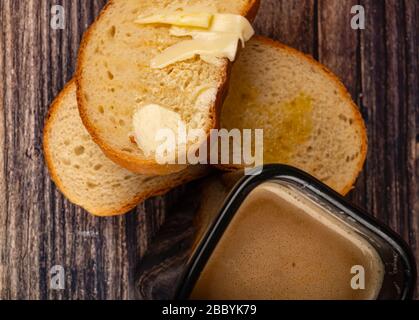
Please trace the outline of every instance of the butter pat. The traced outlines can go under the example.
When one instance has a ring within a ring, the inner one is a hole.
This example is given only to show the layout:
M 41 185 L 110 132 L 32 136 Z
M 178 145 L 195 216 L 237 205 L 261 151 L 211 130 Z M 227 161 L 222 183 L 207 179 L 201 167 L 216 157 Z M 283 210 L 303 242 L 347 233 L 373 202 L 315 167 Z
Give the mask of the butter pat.
M 203 61 L 219 66 L 223 64 L 221 59 L 227 58 L 231 61 L 235 60 L 238 48 L 238 43 L 240 40 L 243 46 L 255 33 L 249 21 L 244 16 L 229 14 L 218 14 L 193 12 L 187 13 L 171 13 L 139 17 L 136 22 L 142 24 L 157 23 L 173 25 L 170 31 L 171 36 L 182 37 L 190 36 L 193 40 L 186 40 L 166 49 L 151 61 L 151 67 L 158 69 L 163 68 L 174 63 L 187 60 L 199 55 Z
M 201 55 L 218 58 L 227 58 L 231 61 L 234 61 L 237 53 L 238 45 L 238 41 L 236 37 L 232 36 L 214 36 L 206 40 L 202 39 L 182 41 L 172 46 L 165 50 L 151 61 L 151 67 L 158 69 L 163 68 L 176 62 L 187 60 L 194 57 L 196 55 Z
M 255 32 L 252 26 L 248 20 L 244 17 L 239 15 L 227 14 L 214 14 L 211 25 L 207 30 L 203 29 L 195 28 L 191 26 L 187 28 L 173 27 L 170 31 L 171 35 L 180 37 L 183 36 L 190 36 L 195 39 L 206 39 L 214 34 L 218 34 L 220 35 L 224 34 L 232 36 L 233 35 L 240 39 L 243 45 L 252 38 Z
M 210 31 L 216 32 L 236 34 L 241 38 L 243 42 L 249 41 L 251 37 L 255 34 L 254 30 L 250 22 L 244 17 L 239 15 L 227 14 L 215 14 L 210 29 Z
M 243 45 L 252 38 L 255 32 L 252 26 L 248 20 L 244 17 L 239 15 L 227 14 L 214 14 L 210 27 L 206 29 L 196 28 L 192 26 L 184 27 L 175 26 L 171 28 L 170 33 L 171 35 L 181 37 L 186 36 L 190 36 L 194 39 L 207 39 L 215 34 L 222 35 L 224 34 L 232 36 L 233 35 L 242 41 Z
M 158 14 L 146 16 L 139 16 L 136 21 L 136 23 L 141 24 L 166 24 L 180 26 L 184 26 L 204 28 L 209 28 L 211 24 L 213 18 L 213 14 L 207 13 L 182 13 L 174 12 L 167 14 Z
M 156 104 L 150 104 L 142 107 L 137 110 L 133 117 L 133 124 L 135 139 L 139 147 L 144 153 L 147 158 L 156 152 L 157 148 L 161 145 L 162 141 L 158 141 L 158 135 L 162 130 L 166 130 L 168 129 L 172 131 L 174 135 L 178 135 L 178 131 L 181 126 L 185 127 L 185 124 L 179 114 L 173 111 Z M 174 150 L 177 146 L 173 146 Z

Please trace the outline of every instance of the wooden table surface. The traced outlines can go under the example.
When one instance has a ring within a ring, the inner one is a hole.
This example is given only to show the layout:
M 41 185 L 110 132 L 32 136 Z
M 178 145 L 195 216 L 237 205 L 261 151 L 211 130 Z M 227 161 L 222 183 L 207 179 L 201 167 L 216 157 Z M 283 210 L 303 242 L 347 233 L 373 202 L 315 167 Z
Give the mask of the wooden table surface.
M 123 217 L 104 219 L 91 217 L 65 200 L 52 183 L 45 167 L 41 145 L 44 119 L 51 101 L 73 74 L 75 67 L 78 47 L 82 34 L 97 15 L 104 4 L 105 0 L 0 0 L 0 299 L 135 299 L 134 280 L 136 276 L 134 270 L 165 218 L 166 212 L 181 191 L 174 191 L 168 196 L 147 201 L 134 212 Z M 365 169 L 350 197 L 353 202 L 366 209 L 402 235 L 410 245 L 419 262 L 419 106 L 418 25 L 419 1 L 413 0 L 262 0 L 262 6 L 256 24 L 258 33 L 274 38 L 312 55 L 330 68 L 343 80 L 361 109 L 368 127 L 370 149 Z M 66 273 L 66 288 L 60 292 L 49 288 L 49 270 L 55 265 L 62 265 Z M 351 7 L 359 3 L 366 8 L 366 30 L 351 30 Z M 64 30 L 54 30 L 50 27 L 51 7 L 59 3 L 65 8 L 66 26 Z

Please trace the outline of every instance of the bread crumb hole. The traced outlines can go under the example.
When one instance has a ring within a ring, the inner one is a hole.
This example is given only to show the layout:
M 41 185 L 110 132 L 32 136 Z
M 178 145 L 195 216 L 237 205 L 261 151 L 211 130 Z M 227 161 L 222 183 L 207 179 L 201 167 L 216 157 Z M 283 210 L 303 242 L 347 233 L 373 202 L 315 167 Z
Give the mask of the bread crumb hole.
M 119 119 L 119 125 L 121 126 L 125 126 L 126 122 L 125 124 L 125 121 L 121 119 L 120 121 Z
M 94 166 L 94 170 L 96 171 L 100 171 L 98 170 L 102 169 L 103 166 L 100 164 L 98 164 Z
M 64 142 L 65 146 L 69 146 L 70 145 L 70 141 L 67 140 Z
M 116 34 L 116 28 L 117 27 L 113 26 L 109 29 L 109 33 L 110 37 L 114 38 Z
M 186 80 L 184 84 L 183 89 L 187 89 L 190 85 L 191 83 L 191 79 L 187 79 L 189 80 Z
M 78 165 L 74 165 L 74 168 L 78 170 L 80 169 L 80 166 Z
M 80 156 L 84 154 L 85 150 L 86 149 L 82 146 L 78 146 L 80 147 L 75 148 L 74 153 L 75 151 L 76 156 Z
M 347 117 L 341 114 L 339 115 L 339 119 L 345 122 L 347 122 L 348 119 L 346 118 Z
M 121 187 L 121 184 L 116 184 L 112 185 L 113 188 L 117 188 Z
M 87 186 L 89 189 L 93 189 L 98 187 L 98 185 L 94 183 L 90 182 L 87 182 Z
M 133 150 L 129 148 L 123 148 L 122 151 L 125 152 L 129 153 L 133 153 Z
M 104 107 L 103 106 L 99 106 L 98 109 L 99 113 L 104 114 L 105 112 Z
M 107 71 L 108 78 L 111 80 L 115 79 L 114 78 L 113 72 L 112 74 L 110 71 Z

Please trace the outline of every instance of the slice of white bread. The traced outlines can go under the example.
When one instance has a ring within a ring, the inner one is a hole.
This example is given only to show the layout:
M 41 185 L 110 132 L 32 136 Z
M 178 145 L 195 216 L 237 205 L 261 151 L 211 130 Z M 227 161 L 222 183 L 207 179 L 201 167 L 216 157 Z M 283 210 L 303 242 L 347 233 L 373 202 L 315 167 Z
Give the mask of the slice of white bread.
M 181 172 L 166 176 L 145 176 L 132 173 L 116 165 L 103 154 L 101 150 L 93 141 L 83 125 L 78 112 L 76 96 L 76 84 L 72 81 L 64 89 L 52 104 L 46 122 L 44 132 L 44 153 L 49 170 L 53 180 L 61 191 L 71 202 L 82 207 L 92 214 L 99 216 L 110 216 L 124 214 L 149 197 L 160 195 L 179 185 L 203 176 L 208 172 L 208 168 L 203 166 L 192 166 Z
M 83 122 L 95 141 L 109 158 L 118 164 L 136 173 L 164 175 L 182 170 L 186 166 L 180 165 L 158 165 L 154 156 L 146 157 L 133 138 L 133 115 L 140 106 L 146 104 L 157 104 L 180 114 L 184 122 L 192 129 L 204 129 L 207 133 L 217 125 L 217 110 L 222 104 L 226 95 L 231 64 L 226 58 L 220 67 L 204 62 L 197 57 L 183 62 L 179 62 L 162 69 L 151 69 L 150 64 L 151 60 L 165 49 L 185 39 L 169 35 L 169 27 L 160 25 L 141 25 L 134 23 L 139 15 L 160 14 L 170 11 L 198 10 L 214 10 L 219 13 L 240 14 L 253 21 L 259 6 L 259 0 L 110 0 L 96 21 L 85 34 L 80 48 L 77 72 L 77 94 L 80 113 Z M 217 93 L 203 101 L 197 102 L 198 94 L 203 88 L 211 88 Z
M 261 37 L 253 37 L 234 66 L 231 78 L 230 91 L 223 108 L 221 118 L 221 127 L 228 129 L 264 129 L 264 162 L 289 164 L 308 172 L 342 194 L 348 194 L 364 165 L 367 151 L 367 136 L 364 122 L 359 111 L 342 83 L 327 68 L 300 52 L 274 41 Z

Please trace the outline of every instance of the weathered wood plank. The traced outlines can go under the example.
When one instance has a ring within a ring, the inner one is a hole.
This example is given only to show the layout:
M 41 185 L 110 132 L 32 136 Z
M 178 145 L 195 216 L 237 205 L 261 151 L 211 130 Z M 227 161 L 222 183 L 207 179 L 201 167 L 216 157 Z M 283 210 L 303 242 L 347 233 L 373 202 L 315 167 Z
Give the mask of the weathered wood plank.
M 367 11 L 368 26 L 366 30 L 361 33 L 363 98 L 362 102 L 367 113 L 371 149 L 367 166 L 367 173 L 366 204 L 370 211 L 376 213 L 380 219 L 387 223 L 407 240 L 416 253 L 419 239 L 417 213 L 414 208 L 417 201 L 417 181 L 415 177 L 415 162 L 417 158 L 415 147 L 416 141 L 416 115 L 418 111 L 417 84 L 417 24 L 414 24 L 414 12 L 417 12 L 417 2 L 407 1 L 392 1 L 383 2 L 371 1 L 363 1 Z
M 7 205 L 6 186 L 7 182 L 6 178 L 4 153 L 5 149 L 5 122 L 4 115 L 5 111 L 4 82 L 3 70 L 5 69 L 5 52 L 4 48 L 5 36 L 5 22 L 6 18 L 5 13 L 5 2 L 1 0 L 0 5 L 0 81 L 0 152 L 0 226 L 5 226 L 7 223 L 6 209 Z M 7 263 L 7 259 L 4 250 L 0 249 L 0 283 L 4 283 L 6 280 L 5 271 Z M 3 231 L 0 235 L 0 248 L 4 248 L 6 245 L 7 234 Z M 1 285 L 0 287 L 0 294 L 1 292 Z
M 341 79 L 356 100 L 358 87 L 357 81 L 358 79 L 357 57 L 358 31 L 351 28 L 351 8 L 359 2 L 355 0 L 327 1 L 326 0 L 320 0 L 318 3 L 318 55 L 319 61 L 325 64 Z
M 418 1 L 412 0 L 405 0 L 404 13 L 403 11 L 406 34 L 405 41 L 406 46 L 405 57 L 405 69 L 407 74 L 406 81 L 406 94 L 405 103 L 407 104 L 404 118 L 407 124 L 406 133 L 407 141 L 407 182 L 407 190 L 406 195 L 408 199 L 407 216 L 406 224 L 408 231 L 405 233 L 414 252 L 417 259 L 417 264 L 419 267 L 419 75 L 419 32 L 418 28 L 419 22 L 419 5 Z M 418 283 L 416 299 L 419 299 L 419 285 Z
M 376 213 L 382 220 L 390 224 L 395 230 L 402 231 L 398 221 L 400 216 L 406 214 L 405 201 L 400 201 L 400 197 L 407 187 L 406 183 L 399 181 L 407 176 L 405 171 L 407 159 L 401 154 L 407 152 L 406 144 L 408 140 L 402 128 L 407 125 L 402 113 L 406 112 L 406 106 L 403 101 L 406 73 L 402 64 L 405 58 L 403 40 L 405 36 L 405 29 L 400 23 L 401 18 L 398 14 L 404 11 L 394 7 L 400 5 L 400 2 L 389 1 L 387 2 L 365 1 L 368 28 L 361 32 L 363 97 L 362 101 L 367 113 L 371 149 L 367 171 L 369 178 L 367 184 L 368 204 L 372 212 Z
M 313 55 L 316 50 L 315 46 L 316 42 L 315 25 L 316 21 L 315 10 L 315 0 L 262 0 L 258 16 L 255 22 L 255 27 L 258 33 L 269 37 L 307 53 Z
M 374 1 L 363 2 L 361 3 L 369 8 L 366 12 L 367 29 L 361 32 L 362 84 L 362 90 L 365 95 L 362 100 L 362 106 L 365 111 L 368 127 L 369 145 L 374 147 L 369 152 L 369 157 L 365 169 L 366 173 L 370 178 L 366 182 L 366 204 L 369 211 L 374 213 L 384 222 L 389 221 L 385 211 L 380 210 L 385 206 L 386 200 L 383 196 L 384 203 L 376 195 L 381 192 L 385 185 L 385 169 L 382 165 L 385 149 L 386 142 L 384 137 L 385 131 L 385 114 L 387 110 L 384 109 L 386 104 L 385 97 L 385 71 L 386 67 L 385 62 L 385 30 L 382 24 L 383 18 L 385 14 L 385 6 L 384 2 L 375 3 Z

